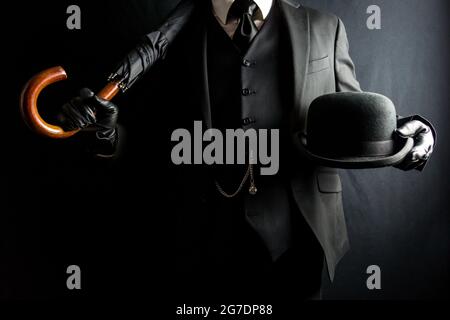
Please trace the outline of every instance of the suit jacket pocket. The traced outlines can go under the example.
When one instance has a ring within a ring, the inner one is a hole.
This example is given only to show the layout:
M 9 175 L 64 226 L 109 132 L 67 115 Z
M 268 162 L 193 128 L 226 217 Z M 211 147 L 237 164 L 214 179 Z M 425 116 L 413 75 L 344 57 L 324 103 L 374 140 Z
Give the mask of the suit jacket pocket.
M 325 193 L 337 193 L 342 191 L 342 186 L 341 182 L 340 177 L 337 173 L 318 173 L 317 177 L 318 187 L 320 192 Z
M 329 59 L 328 55 L 324 57 L 319 59 L 309 61 L 308 74 L 316 73 L 324 70 L 329 69 L 330 65 L 329 63 Z

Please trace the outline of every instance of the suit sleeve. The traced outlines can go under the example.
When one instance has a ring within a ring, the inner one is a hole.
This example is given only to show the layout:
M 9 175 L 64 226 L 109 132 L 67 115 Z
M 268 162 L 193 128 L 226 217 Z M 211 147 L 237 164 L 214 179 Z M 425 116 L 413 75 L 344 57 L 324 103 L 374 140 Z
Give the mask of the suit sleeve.
M 335 70 L 336 92 L 362 92 L 360 85 L 356 78 L 355 67 L 349 53 L 349 44 L 344 24 L 339 18 L 338 23 L 336 34 L 335 49 Z

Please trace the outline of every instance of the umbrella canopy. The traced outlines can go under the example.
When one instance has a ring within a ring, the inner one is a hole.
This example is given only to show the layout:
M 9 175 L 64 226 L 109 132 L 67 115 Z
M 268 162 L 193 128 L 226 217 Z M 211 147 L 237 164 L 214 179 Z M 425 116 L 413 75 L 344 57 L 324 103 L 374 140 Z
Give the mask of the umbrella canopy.
M 156 30 L 146 35 L 143 39 L 125 58 L 118 66 L 114 72 L 109 76 L 109 81 L 117 81 L 121 83 L 121 89 L 124 92 L 134 84 L 138 80 L 158 61 L 164 59 L 168 48 L 175 39 L 179 33 L 189 21 L 195 8 L 196 0 L 183 0 L 171 13 L 164 23 Z

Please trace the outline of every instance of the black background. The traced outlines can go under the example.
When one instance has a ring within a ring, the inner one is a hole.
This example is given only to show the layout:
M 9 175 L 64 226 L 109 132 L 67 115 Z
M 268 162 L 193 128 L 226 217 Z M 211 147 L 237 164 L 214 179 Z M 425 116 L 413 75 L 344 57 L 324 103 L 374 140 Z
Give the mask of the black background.
M 166 132 L 168 119 L 156 113 L 157 123 L 140 160 L 131 164 L 126 161 L 116 167 L 90 165 L 76 153 L 74 141 L 55 141 L 35 136 L 22 123 L 18 110 L 18 98 L 22 85 L 35 73 L 52 66 L 63 65 L 71 80 L 47 88 L 40 101 L 42 113 L 51 120 L 60 105 L 84 86 L 101 89 L 107 75 L 139 38 L 160 23 L 177 1 L 135 1 L 116 1 L 76 2 L 81 7 L 82 30 L 66 29 L 66 9 L 72 2 L 63 1 L 17 2 L 7 12 L 14 20 L 6 29 L 9 55 L 5 68 L 9 81 L 4 88 L 7 101 L 2 110 L 7 123 L 4 137 L 3 196 L 0 218 L 0 299 L 16 299 L 95 296 L 102 294 L 127 297 L 141 293 L 121 291 L 129 282 L 138 283 L 142 292 L 148 293 L 167 284 L 167 294 L 177 290 L 176 284 L 170 283 L 170 272 L 160 273 L 170 262 L 170 225 L 164 225 L 160 217 L 166 215 L 163 204 L 175 200 L 170 198 L 170 183 L 159 184 L 165 178 L 158 176 L 168 157 L 163 143 L 158 141 Z M 304 4 L 337 14 L 346 25 L 358 78 L 364 90 L 382 93 L 390 97 L 401 115 L 421 114 L 434 124 L 438 133 L 437 147 L 424 172 L 403 172 L 394 168 L 358 171 L 343 171 L 344 203 L 352 248 L 339 265 L 334 284 L 324 283 L 324 299 L 449 299 L 449 240 L 448 170 L 449 70 L 449 3 L 444 0 L 421 1 L 417 0 L 374 1 L 358 0 L 304 0 Z M 121 121 L 133 137 L 134 120 L 152 108 L 150 100 L 142 100 L 142 94 L 153 95 L 151 81 L 144 80 L 123 97 L 114 100 L 121 106 Z M 71 264 L 81 265 L 84 290 L 72 293 L 65 289 L 66 267 Z M 374 263 L 382 269 L 382 291 L 369 291 L 366 287 L 366 268 Z M 381 6 L 382 30 L 372 30 L 366 28 L 367 7 L 373 4 Z M 112 291 L 100 290 L 107 282 Z M 130 145 L 131 154 L 138 151 Z

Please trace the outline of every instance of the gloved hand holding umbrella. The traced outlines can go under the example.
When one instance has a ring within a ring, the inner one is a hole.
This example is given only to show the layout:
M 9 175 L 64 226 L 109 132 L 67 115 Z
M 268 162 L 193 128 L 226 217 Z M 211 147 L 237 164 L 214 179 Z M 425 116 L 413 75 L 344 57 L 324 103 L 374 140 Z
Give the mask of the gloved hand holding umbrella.
M 110 101 L 119 91 L 124 92 L 145 74 L 156 62 L 165 58 L 168 48 L 190 19 L 195 7 L 195 0 L 183 0 L 174 10 L 163 25 L 157 30 L 146 35 L 141 43 L 134 48 L 120 64 L 108 79 L 109 83 L 96 95 L 89 89 L 82 89 L 79 96 L 71 100 L 63 106 L 61 117 L 62 127 L 47 123 L 38 113 L 37 100 L 40 93 L 45 87 L 55 82 L 67 79 L 66 73 L 62 67 L 54 67 L 41 72 L 28 81 L 22 91 L 20 102 L 21 114 L 28 127 L 37 133 L 51 138 L 62 139 L 70 137 L 86 127 L 94 125 L 98 139 L 108 140 L 114 145 L 116 137 L 116 126 L 118 110 L 117 106 Z

